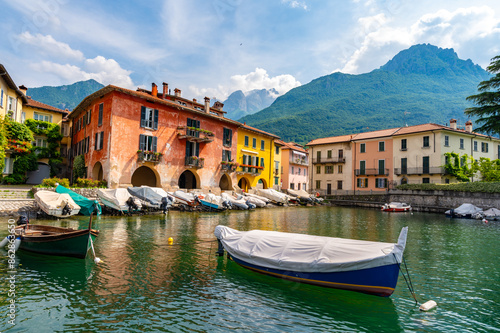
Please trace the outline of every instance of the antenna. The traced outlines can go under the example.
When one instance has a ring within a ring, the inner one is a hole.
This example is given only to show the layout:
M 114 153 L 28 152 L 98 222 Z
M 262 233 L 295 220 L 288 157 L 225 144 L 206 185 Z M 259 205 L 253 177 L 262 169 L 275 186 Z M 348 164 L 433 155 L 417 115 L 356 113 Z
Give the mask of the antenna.
M 408 127 L 408 124 L 406 122 L 406 116 L 407 114 L 411 114 L 411 112 L 404 111 L 404 121 L 405 127 Z

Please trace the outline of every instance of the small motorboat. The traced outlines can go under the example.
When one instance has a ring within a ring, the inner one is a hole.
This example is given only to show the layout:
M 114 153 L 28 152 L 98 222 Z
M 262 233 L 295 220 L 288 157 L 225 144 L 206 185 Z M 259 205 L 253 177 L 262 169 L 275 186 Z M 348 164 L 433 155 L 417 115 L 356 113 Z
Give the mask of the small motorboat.
M 235 209 L 245 210 L 249 209 L 249 205 L 247 204 L 245 199 L 241 196 L 238 198 L 236 198 L 232 195 L 228 193 L 222 193 L 221 196 L 222 199 L 231 203 L 232 208 Z
M 188 193 L 181 190 L 176 190 L 176 191 L 172 193 L 168 193 L 175 198 L 177 203 L 177 204 L 186 205 L 184 206 L 194 207 L 198 205 L 198 201 L 197 203 L 196 198 L 192 193 Z M 203 196 L 197 196 L 200 198 Z
M 265 197 L 272 201 L 273 203 L 282 205 L 284 204 L 288 204 L 288 196 L 285 194 L 277 191 L 273 189 L 257 189 L 257 195 Z
M 102 213 L 102 209 L 98 201 L 94 199 L 89 199 L 61 185 L 57 185 L 55 192 L 62 194 L 67 193 L 80 208 L 79 213 L 83 215 L 89 216 L 94 212 L 98 215 Z
M 480 208 L 472 204 L 468 203 L 465 203 L 454 209 L 447 210 L 444 214 L 448 217 L 455 218 L 467 218 L 471 219 L 482 214 L 483 214 L 483 210 Z
M 203 209 L 207 211 L 223 211 L 229 208 L 230 204 L 222 199 L 220 196 L 216 196 L 216 195 L 212 193 L 208 193 L 207 195 L 202 198 L 201 198 L 197 196 L 196 198 L 200 203 Z
M 218 225 L 215 229 L 214 233 L 219 242 L 219 256 L 225 250 L 234 261 L 245 268 L 261 273 L 292 281 L 340 289 L 344 289 L 382 296 L 389 296 L 394 292 L 397 282 L 406 242 L 408 226 L 401 230 L 397 243 L 390 243 L 348 239 L 260 230 L 238 231 L 225 226 Z
M 167 211 L 169 207 L 170 196 L 163 196 L 156 191 L 152 188 L 148 186 L 142 186 L 140 187 L 128 187 L 127 189 L 130 194 L 140 199 L 143 207 L 147 207 L 153 209 Z
M 271 200 L 265 197 L 257 195 L 258 194 L 245 192 L 242 194 L 246 197 L 250 197 L 255 198 L 263 202 L 267 205 L 269 203 L 271 203 Z
M 140 210 L 142 206 L 139 200 L 135 199 L 125 188 L 119 188 L 115 189 L 98 189 L 97 194 L 103 204 L 108 207 L 118 211 L 131 213 L 131 212 Z
M 244 198 L 247 203 L 250 203 L 260 208 L 265 207 L 267 204 L 267 202 L 259 198 L 257 197 L 259 196 L 252 196 L 247 193 L 244 193 Z
M 488 220 L 500 220 L 500 210 L 495 208 L 491 208 L 483 212 L 482 217 Z
M 41 190 L 36 192 L 34 196 L 35 200 L 42 211 L 48 215 L 60 218 L 66 218 L 78 214 L 80 210 L 80 206 L 76 204 L 69 194 L 65 193 L 59 193 L 45 190 Z
M 412 210 L 412 206 L 406 203 L 396 202 L 391 202 L 387 204 L 384 204 L 381 208 L 382 211 L 391 212 L 407 212 Z
M 303 190 L 297 190 L 287 189 L 288 194 L 297 198 L 299 202 L 298 203 L 303 205 L 307 204 L 311 204 L 313 203 L 313 199 L 311 198 L 311 194 Z
M 42 254 L 73 257 L 80 258 L 85 258 L 89 249 L 92 245 L 93 240 L 98 236 L 99 231 L 92 228 L 92 215 L 91 213 L 88 229 L 76 230 L 69 228 L 25 223 L 15 227 L 15 242 L 19 242 L 19 248 L 28 251 Z M 0 247 L 3 247 L 12 240 L 8 236 L 0 243 Z

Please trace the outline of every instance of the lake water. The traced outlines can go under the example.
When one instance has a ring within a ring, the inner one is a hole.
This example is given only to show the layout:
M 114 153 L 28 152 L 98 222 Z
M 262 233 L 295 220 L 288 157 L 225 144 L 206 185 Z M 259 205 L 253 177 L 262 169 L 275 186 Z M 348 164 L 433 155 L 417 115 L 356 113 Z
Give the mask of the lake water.
M 218 213 L 192 213 L 172 211 L 165 215 L 122 217 L 101 217 L 96 221 L 101 233 L 95 243 L 95 250 L 103 262 L 95 266 L 91 254 L 86 260 L 38 255 L 21 251 L 17 253 L 17 270 L 15 274 L 16 312 L 15 327 L 8 323 L 8 289 L 6 252 L 1 250 L 0 275 L 0 332 L 275 332 L 500 332 L 500 222 L 485 223 L 473 220 L 449 219 L 440 215 L 421 213 L 386 213 L 372 209 L 329 207 L 323 206 L 278 208 Z M 217 246 L 212 230 L 220 224 L 241 230 L 260 229 L 396 243 L 401 227 L 410 226 L 405 257 L 419 303 L 434 299 L 439 306 L 431 312 L 419 312 L 401 274 L 395 293 L 388 298 L 295 283 L 251 272 L 222 257 L 214 256 Z M 35 223 L 85 227 L 89 218 L 79 217 L 68 221 L 39 220 Z M 7 234 L 7 220 L 0 222 L 0 237 Z M 168 237 L 174 238 L 174 245 L 168 245 Z

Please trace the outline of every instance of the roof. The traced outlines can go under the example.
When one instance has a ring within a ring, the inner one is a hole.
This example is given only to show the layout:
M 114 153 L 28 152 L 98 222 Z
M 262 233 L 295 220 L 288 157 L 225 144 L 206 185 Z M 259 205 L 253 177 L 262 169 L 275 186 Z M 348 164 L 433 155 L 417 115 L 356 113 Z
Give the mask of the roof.
M 284 143 L 284 147 L 280 148 L 283 150 L 289 149 L 292 150 L 299 151 L 304 153 L 308 153 L 308 151 L 306 150 L 300 145 L 296 143 L 292 142 L 287 142 L 289 143 Z
M 28 96 L 27 99 L 28 99 L 28 103 L 25 105 L 31 107 L 48 111 L 55 112 L 63 114 L 63 116 L 68 114 L 69 112 L 46 104 L 32 99 L 32 98 Z
M 276 138 L 276 139 L 280 139 L 280 137 L 275 135 L 261 130 L 247 125 L 245 123 L 243 124 L 240 123 L 242 128 L 246 129 L 250 131 L 257 132 L 257 133 L 265 135 Z
M 355 135 L 344 135 L 340 136 L 330 137 L 315 139 L 306 144 L 306 146 L 320 145 L 325 144 L 339 143 L 346 142 L 350 142 Z
M 104 87 L 83 99 L 74 110 L 67 116 L 71 119 L 76 118 L 90 106 L 94 100 L 108 94 L 114 91 L 137 97 L 155 103 L 164 105 L 198 114 L 207 117 L 215 119 L 238 126 L 242 126 L 239 122 L 226 118 L 220 116 L 216 116 L 209 113 L 185 106 L 183 106 L 171 100 L 153 96 L 147 91 L 143 89 L 136 91 L 112 85 Z M 203 104 L 195 103 L 201 106 Z M 220 110 L 216 110 L 217 112 L 221 112 Z M 180 99 L 177 96 L 176 99 Z
M 16 85 L 4 66 L 0 63 L 0 77 L 2 77 L 5 81 L 7 83 L 8 87 L 12 89 L 16 92 L 18 96 L 22 98 L 25 103 L 29 102 L 28 101 L 27 98 Z

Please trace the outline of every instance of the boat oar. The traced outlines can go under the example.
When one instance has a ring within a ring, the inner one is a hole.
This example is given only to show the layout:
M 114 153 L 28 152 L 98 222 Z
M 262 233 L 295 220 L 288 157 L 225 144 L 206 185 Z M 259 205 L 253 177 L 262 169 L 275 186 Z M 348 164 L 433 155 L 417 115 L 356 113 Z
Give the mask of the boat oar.
M 88 226 L 89 234 L 89 238 L 91 247 L 94 257 L 94 261 L 97 265 L 98 264 L 101 262 L 101 259 L 97 257 L 96 256 L 94 248 L 93 243 L 91 232 L 92 223 L 93 211 L 90 215 L 89 228 Z

